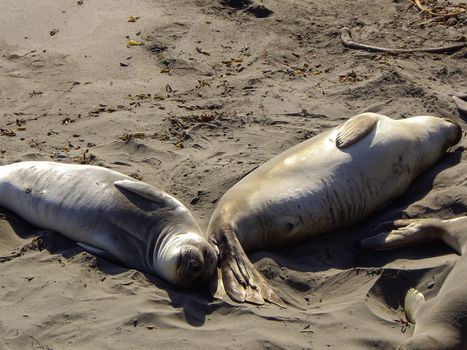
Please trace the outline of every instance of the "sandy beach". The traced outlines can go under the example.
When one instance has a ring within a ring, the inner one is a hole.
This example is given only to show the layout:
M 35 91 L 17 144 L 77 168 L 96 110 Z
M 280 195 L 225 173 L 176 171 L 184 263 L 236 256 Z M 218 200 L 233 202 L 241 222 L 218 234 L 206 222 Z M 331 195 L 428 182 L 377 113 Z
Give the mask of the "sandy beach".
M 344 48 L 340 36 L 341 27 L 349 27 L 354 41 L 391 48 L 439 47 L 466 41 L 466 13 L 436 21 L 421 13 L 412 0 L 353 1 L 289 0 L 178 0 L 70 0 L 58 1 L 4 0 L 0 2 L 0 165 L 29 160 L 48 160 L 104 166 L 157 186 L 178 198 L 190 208 L 204 230 L 221 195 L 247 173 L 284 150 L 362 112 L 376 112 L 398 119 L 418 115 L 435 115 L 454 119 L 467 129 L 450 95 L 467 92 L 467 48 L 447 53 L 377 53 Z M 270 304 L 258 306 L 211 299 L 208 289 L 192 290 L 177 289 L 161 279 L 96 258 L 62 236 L 35 228 L 6 210 L 0 210 L 0 349 L 253 349 L 394 349 L 414 332 L 403 310 L 405 292 L 415 286 L 429 298 L 434 297 L 459 256 L 442 243 L 384 252 L 361 249 L 360 240 L 375 233 L 372 229 L 380 222 L 405 217 L 449 218 L 467 214 L 467 143 L 465 139 L 412 184 L 407 193 L 376 214 L 352 228 L 317 237 L 279 251 L 260 251 L 250 257 L 287 304 L 285 310 Z

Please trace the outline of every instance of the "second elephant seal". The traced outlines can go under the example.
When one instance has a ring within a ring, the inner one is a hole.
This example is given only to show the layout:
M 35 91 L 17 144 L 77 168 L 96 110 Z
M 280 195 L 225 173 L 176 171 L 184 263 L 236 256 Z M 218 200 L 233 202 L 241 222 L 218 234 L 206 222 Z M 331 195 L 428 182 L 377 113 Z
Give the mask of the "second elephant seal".
M 393 224 L 393 229 L 388 232 L 383 232 L 375 236 L 366 239 L 361 243 L 366 247 L 379 250 L 391 249 L 428 242 L 434 240 L 442 240 L 458 253 L 460 257 L 448 275 L 435 297 L 425 301 L 425 296 L 415 288 L 411 288 L 407 293 L 405 299 L 405 309 L 407 318 L 410 322 L 415 323 L 415 327 L 413 336 L 400 344 L 397 350 L 463 350 L 467 349 L 467 299 L 465 295 L 467 287 L 467 216 L 445 220 L 435 219 L 406 219 L 396 220 Z
M 0 166 L 0 205 L 12 211 L 27 221 L 39 227 L 58 232 L 77 242 L 86 249 L 100 256 L 117 261 L 129 267 L 158 275 L 173 284 L 181 286 L 198 286 L 208 281 L 215 270 L 217 259 L 216 251 L 208 241 L 188 209 L 177 199 L 155 187 L 106 168 L 94 166 L 34 161 Z
M 225 193 L 218 203 L 209 224 L 208 232 L 220 250 L 220 275 L 217 286 L 217 295 L 224 289 L 233 300 L 241 302 L 248 301 L 260 304 L 267 300 L 282 305 L 281 300 L 249 260 L 245 252 L 282 246 L 301 239 L 352 225 L 385 205 L 390 200 L 402 194 L 416 177 L 438 160 L 448 148 L 460 140 L 462 133 L 459 125 L 446 119 L 429 116 L 421 116 L 398 120 L 374 113 L 364 113 L 351 118 L 343 124 L 299 144 L 273 158 L 246 176 Z

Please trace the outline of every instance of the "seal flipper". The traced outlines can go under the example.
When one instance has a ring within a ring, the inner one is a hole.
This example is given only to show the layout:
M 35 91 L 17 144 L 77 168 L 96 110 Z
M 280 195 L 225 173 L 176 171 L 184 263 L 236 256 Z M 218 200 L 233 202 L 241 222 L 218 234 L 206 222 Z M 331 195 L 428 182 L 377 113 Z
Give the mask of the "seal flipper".
M 218 268 L 216 268 L 216 272 L 213 275 L 211 280 L 209 284 L 209 288 L 212 296 L 216 299 L 223 300 L 225 299 L 227 295 L 223 284 L 221 270 Z
M 257 270 L 248 258 L 234 232 L 228 228 L 224 228 L 216 235 L 215 240 L 220 252 L 220 268 L 222 283 L 228 296 L 235 301 L 240 302 L 249 302 L 255 304 L 264 304 L 265 300 L 282 307 L 286 307 L 284 303 L 265 279 Z
M 174 199 L 169 196 L 157 188 L 148 184 L 139 181 L 127 180 L 121 180 L 113 182 L 115 186 L 120 189 L 124 189 L 142 197 L 150 201 L 161 205 L 162 206 L 166 206 L 174 203 Z
M 77 242 L 76 244 L 81 247 L 85 250 L 95 255 L 115 263 L 120 264 L 120 261 L 114 256 L 108 252 L 99 248 L 93 246 L 86 243 L 81 242 Z
M 416 244 L 422 242 L 428 242 L 435 239 L 441 238 L 442 232 L 436 224 L 436 219 L 401 219 L 393 222 L 394 229 L 388 232 L 384 232 L 362 240 L 361 243 L 364 247 L 377 250 L 384 250 L 393 249 Z
M 350 146 L 354 144 L 371 132 L 375 127 L 378 120 L 377 116 L 369 113 L 364 113 L 353 117 L 346 121 L 339 130 L 336 139 L 336 146 L 342 149 Z
M 467 238 L 464 234 L 463 228 L 467 222 L 467 216 L 444 220 L 432 218 L 428 219 L 402 219 L 394 221 L 392 226 L 396 228 L 388 232 L 384 232 L 362 240 L 361 243 L 364 247 L 377 250 L 384 250 L 393 249 L 406 246 L 429 242 L 433 240 L 441 239 L 459 254 L 463 254 L 467 249 Z M 382 224 L 387 226 L 387 223 Z
M 405 297 L 404 306 L 407 320 L 412 323 L 416 324 L 416 313 L 425 302 L 425 298 L 423 294 L 416 289 L 414 288 L 410 288 L 407 293 Z

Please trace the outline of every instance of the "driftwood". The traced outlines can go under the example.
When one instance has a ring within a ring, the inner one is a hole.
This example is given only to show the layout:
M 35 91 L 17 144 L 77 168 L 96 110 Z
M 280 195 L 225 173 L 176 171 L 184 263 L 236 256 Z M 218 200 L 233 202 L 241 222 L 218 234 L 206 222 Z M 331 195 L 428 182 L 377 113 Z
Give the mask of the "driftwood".
M 350 29 L 346 27 L 343 27 L 340 32 L 341 36 L 341 40 L 344 47 L 360 50 L 364 50 L 374 52 L 402 53 L 424 52 L 435 53 L 444 53 L 462 49 L 462 48 L 467 47 L 467 42 L 462 42 L 448 46 L 436 47 L 415 48 L 407 49 L 387 48 L 370 45 L 363 44 L 352 41 Z

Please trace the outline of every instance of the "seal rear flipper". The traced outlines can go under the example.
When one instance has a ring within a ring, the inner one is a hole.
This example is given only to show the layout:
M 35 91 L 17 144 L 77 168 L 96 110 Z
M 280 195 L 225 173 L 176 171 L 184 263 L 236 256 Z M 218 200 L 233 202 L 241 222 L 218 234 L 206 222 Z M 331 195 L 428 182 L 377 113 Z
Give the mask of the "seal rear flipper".
M 216 299 L 223 300 L 227 297 L 227 295 L 223 284 L 221 270 L 218 268 L 216 268 L 216 273 L 214 273 L 211 280 L 209 284 L 209 287 L 212 297 Z
M 234 232 L 230 229 L 223 229 L 216 238 L 216 243 L 220 252 L 220 270 L 223 284 L 226 294 L 233 300 L 239 302 L 248 302 L 261 305 L 268 301 L 282 307 L 286 307 L 284 303 L 265 279 L 247 257 Z
M 93 246 L 86 243 L 78 242 L 76 244 L 92 254 L 98 256 L 107 260 L 115 263 L 120 264 L 120 261 L 114 256 L 108 252 L 99 248 Z
M 155 187 L 150 185 L 143 182 L 130 180 L 121 180 L 113 182 L 115 186 L 120 189 L 124 189 L 131 192 L 152 202 L 165 206 L 172 204 L 175 200 L 162 191 Z
M 425 298 L 423 294 L 416 289 L 414 288 L 410 288 L 405 297 L 404 306 L 407 320 L 412 323 L 416 324 L 416 313 L 425 302 Z
M 378 121 L 377 116 L 369 113 L 364 113 L 353 117 L 346 121 L 340 128 L 336 137 L 336 146 L 342 149 L 350 146 L 354 144 L 360 140 L 372 131 L 375 127 Z

